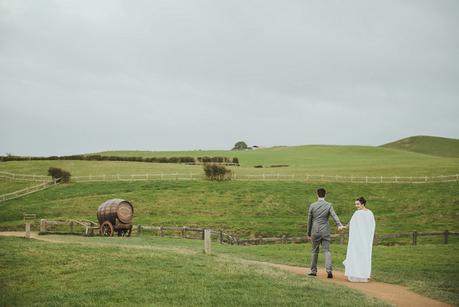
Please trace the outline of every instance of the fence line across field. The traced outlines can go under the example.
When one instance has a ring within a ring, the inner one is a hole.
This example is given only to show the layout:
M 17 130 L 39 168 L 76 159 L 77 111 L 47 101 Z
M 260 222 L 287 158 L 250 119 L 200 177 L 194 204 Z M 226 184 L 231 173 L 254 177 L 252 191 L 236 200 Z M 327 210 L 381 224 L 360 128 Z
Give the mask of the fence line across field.
M 228 234 L 222 230 L 215 230 L 207 228 L 182 226 L 163 226 L 141 225 L 133 225 L 133 232 L 139 235 L 145 232 L 155 233 L 161 237 L 169 237 L 195 239 L 204 240 L 206 230 L 210 231 L 210 238 L 222 244 L 239 245 L 259 245 L 277 243 L 285 244 L 292 243 L 305 243 L 309 242 L 306 236 L 288 236 L 284 235 L 280 237 L 260 237 L 249 239 L 242 239 L 235 235 Z M 41 219 L 40 224 L 40 234 L 75 234 L 94 235 L 94 232 L 98 230 L 98 224 L 87 220 L 72 220 L 58 221 Z M 410 239 L 412 245 L 417 245 L 419 237 L 436 236 L 443 237 L 443 243 L 448 244 L 450 236 L 459 236 L 459 231 L 446 231 L 420 232 L 414 231 L 410 232 L 386 234 L 375 234 L 374 241 L 374 246 L 388 239 L 405 238 Z M 339 240 L 339 244 L 344 244 L 348 235 L 343 232 L 331 235 L 332 239 Z M 59 225 L 69 227 L 69 231 L 56 231 L 55 227 Z M 76 226 L 81 226 L 85 230 L 80 232 L 76 230 Z M 176 233 L 172 236 L 170 232 Z
M 24 181 L 43 182 L 47 182 L 51 181 L 50 176 L 41 175 L 29 174 L 19 174 L 1 171 L 0 172 L 0 178 L 18 181 Z
M 40 184 L 32 186 L 19 190 L 1 195 L 0 196 L 0 202 L 1 202 L 17 198 L 33 193 L 46 189 L 52 186 L 57 184 L 57 182 L 55 181 L 47 181 L 49 182 L 44 182 Z
M 353 176 L 331 175 L 297 174 L 266 173 L 258 174 L 244 174 L 233 172 L 231 176 L 231 180 L 246 180 L 269 181 L 293 181 L 316 182 L 361 183 L 369 184 L 400 183 L 433 183 L 438 182 L 442 183 L 451 182 L 459 182 L 459 174 L 432 176 Z M 114 174 L 110 175 L 104 174 L 98 175 L 72 176 L 70 181 L 77 182 L 118 181 L 137 181 L 160 180 L 200 180 L 205 179 L 205 175 L 200 172 L 176 172 L 174 173 L 157 173 L 135 174 Z M 51 177 L 42 175 L 18 174 L 7 172 L 0 172 L 0 178 L 19 181 L 49 182 Z
M 246 174 L 232 173 L 231 180 L 246 180 L 269 181 L 294 181 L 317 182 L 361 183 L 369 184 L 400 183 L 433 183 L 438 182 L 442 183 L 449 182 L 459 182 L 459 174 L 434 176 L 356 176 L 324 175 L 313 175 L 307 174 L 303 175 L 293 174 L 268 173 L 262 174 Z M 161 173 L 131 174 L 125 175 L 121 174 L 109 175 L 98 175 L 74 176 L 70 179 L 75 182 L 111 181 L 137 181 L 160 180 L 196 180 L 205 179 L 204 174 L 195 172 L 181 173 Z

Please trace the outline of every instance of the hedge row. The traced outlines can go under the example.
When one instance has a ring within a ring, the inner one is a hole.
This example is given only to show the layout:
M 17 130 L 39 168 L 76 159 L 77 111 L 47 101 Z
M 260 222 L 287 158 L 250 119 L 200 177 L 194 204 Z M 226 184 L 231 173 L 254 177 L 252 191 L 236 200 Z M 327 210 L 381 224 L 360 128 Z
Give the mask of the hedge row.
M 177 163 L 196 164 L 197 162 L 202 163 L 223 163 L 239 165 L 239 160 L 237 157 L 233 158 L 223 157 L 200 157 L 196 158 L 187 156 L 179 157 L 127 157 L 113 156 L 91 155 L 80 155 L 60 156 L 38 157 L 29 157 L 8 155 L 6 156 L 0 156 L 0 161 L 6 162 L 7 161 L 18 161 L 41 160 L 75 160 L 98 161 L 129 161 L 140 162 L 163 163 Z

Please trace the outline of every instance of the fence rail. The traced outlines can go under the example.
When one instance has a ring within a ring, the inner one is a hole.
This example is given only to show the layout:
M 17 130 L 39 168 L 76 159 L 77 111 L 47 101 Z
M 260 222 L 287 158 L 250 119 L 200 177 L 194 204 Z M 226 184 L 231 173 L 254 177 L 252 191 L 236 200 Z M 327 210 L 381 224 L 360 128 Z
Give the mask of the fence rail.
M 278 181 L 293 181 L 316 182 L 328 182 L 370 184 L 379 184 L 396 183 L 400 184 L 407 183 L 411 184 L 434 183 L 459 182 L 459 174 L 432 176 L 352 176 L 330 175 L 300 174 L 264 173 L 260 174 L 246 174 L 237 172 L 233 172 L 230 178 L 234 180 Z M 87 182 L 128 181 L 170 180 L 202 180 L 206 178 L 202 172 L 177 172 L 173 173 L 156 173 L 134 174 L 104 174 L 80 176 L 72 176 L 70 181 L 77 182 Z M 21 181 L 27 181 L 44 182 L 49 181 L 49 176 L 25 174 L 16 174 L 8 172 L 0 172 L 0 178 Z
M 49 182 L 50 180 L 50 176 L 39 175 L 27 174 L 17 174 L 8 172 L 0 171 L 0 178 L 18 181 L 23 181 L 44 182 Z
M 238 245 L 259 245 L 281 243 L 279 244 L 298 243 L 305 243 L 309 242 L 306 236 L 294 236 L 268 237 L 261 237 L 249 239 L 242 239 L 235 235 L 228 234 L 222 230 L 216 230 L 198 227 L 178 226 L 133 225 L 132 229 L 134 234 L 140 235 L 146 231 L 155 233 L 161 237 L 170 237 L 194 239 L 204 239 L 204 234 L 206 229 L 210 230 L 211 234 L 211 238 L 223 244 Z M 94 235 L 94 231 L 98 229 L 98 224 L 94 222 L 86 220 L 73 220 L 55 221 L 42 219 L 40 222 L 40 234 L 75 234 Z M 382 234 L 375 234 L 374 239 L 374 245 L 381 244 L 385 240 L 405 237 L 410 239 L 412 245 L 417 245 L 418 241 L 418 237 L 435 236 L 443 237 L 443 243 L 448 244 L 450 236 L 459 236 L 459 231 L 447 231 L 419 232 L 415 231 L 402 233 Z M 331 235 L 332 239 L 338 240 L 340 244 L 344 244 L 348 235 L 343 232 Z M 69 227 L 69 231 L 64 230 L 58 231 L 54 228 L 59 225 Z M 75 226 L 82 226 L 82 232 L 76 231 Z
M 49 182 L 44 182 L 40 184 L 32 186 L 19 190 L 13 192 L 0 195 L 0 202 L 2 202 L 13 199 L 17 198 L 33 193 L 46 189 L 57 184 L 56 181 L 47 181 Z
M 245 180 L 268 181 L 293 181 L 316 182 L 330 182 L 347 183 L 370 184 L 411 184 L 434 183 L 459 182 L 459 174 L 435 176 L 423 176 L 419 177 L 413 176 L 349 176 L 311 175 L 307 174 L 303 175 L 293 174 L 268 173 L 262 174 L 246 174 L 232 173 L 231 180 Z M 134 174 L 122 175 L 124 174 L 108 175 L 97 175 L 75 176 L 70 179 L 75 182 L 117 181 L 137 181 L 160 180 L 200 180 L 205 179 L 204 173 L 188 172 L 186 173 L 168 173 Z

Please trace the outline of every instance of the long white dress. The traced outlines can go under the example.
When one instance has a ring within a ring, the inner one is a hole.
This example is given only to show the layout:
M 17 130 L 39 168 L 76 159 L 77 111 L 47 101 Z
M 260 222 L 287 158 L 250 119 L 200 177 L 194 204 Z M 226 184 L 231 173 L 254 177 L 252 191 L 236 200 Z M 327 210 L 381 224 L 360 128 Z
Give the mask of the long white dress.
M 349 224 L 349 237 L 346 258 L 343 262 L 345 269 L 345 276 L 347 276 L 349 281 L 358 282 L 367 282 L 371 274 L 371 264 L 373 240 L 375 229 L 375 221 L 373 213 L 369 210 L 357 210 L 353 215 Z

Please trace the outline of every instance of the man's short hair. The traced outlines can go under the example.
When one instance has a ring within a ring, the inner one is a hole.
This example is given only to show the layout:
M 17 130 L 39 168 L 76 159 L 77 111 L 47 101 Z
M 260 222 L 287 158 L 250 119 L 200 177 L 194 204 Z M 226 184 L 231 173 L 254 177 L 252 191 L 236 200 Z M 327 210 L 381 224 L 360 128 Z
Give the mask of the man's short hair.
M 317 193 L 318 197 L 323 198 L 324 198 L 326 194 L 326 190 L 323 188 L 319 188 L 317 191 Z

